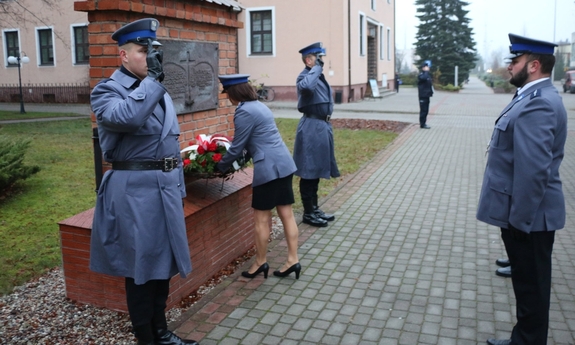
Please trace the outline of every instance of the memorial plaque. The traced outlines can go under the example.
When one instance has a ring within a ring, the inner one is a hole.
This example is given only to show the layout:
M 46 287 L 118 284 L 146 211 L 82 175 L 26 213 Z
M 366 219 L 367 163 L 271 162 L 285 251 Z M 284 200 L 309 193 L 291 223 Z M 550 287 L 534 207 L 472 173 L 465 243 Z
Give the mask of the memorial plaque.
M 163 84 L 172 98 L 177 114 L 195 112 L 218 108 L 218 94 L 219 82 L 217 73 L 219 57 L 218 44 L 214 43 L 196 42 L 168 40 L 161 40 L 163 53 L 163 65 L 165 77 Z

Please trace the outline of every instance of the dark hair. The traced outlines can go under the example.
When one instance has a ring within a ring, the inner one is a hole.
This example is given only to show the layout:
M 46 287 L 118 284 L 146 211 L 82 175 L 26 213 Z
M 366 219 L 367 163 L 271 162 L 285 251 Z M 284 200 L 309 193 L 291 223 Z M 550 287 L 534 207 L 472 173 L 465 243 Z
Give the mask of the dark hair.
M 252 85 L 248 83 L 239 83 L 241 84 L 230 85 L 225 91 L 228 95 L 229 98 L 239 102 L 246 101 L 253 101 L 258 99 L 257 93 Z
M 541 67 L 540 69 L 542 74 L 551 74 L 552 71 L 556 60 L 554 55 L 544 54 L 529 54 L 527 61 L 530 62 L 536 60 L 540 62 Z

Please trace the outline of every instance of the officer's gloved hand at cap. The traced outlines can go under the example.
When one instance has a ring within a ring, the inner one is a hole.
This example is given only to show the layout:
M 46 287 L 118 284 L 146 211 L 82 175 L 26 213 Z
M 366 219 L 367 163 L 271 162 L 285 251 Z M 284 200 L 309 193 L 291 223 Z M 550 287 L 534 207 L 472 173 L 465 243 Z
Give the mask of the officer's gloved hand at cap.
M 317 55 L 316 58 L 315 64 L 323 68 L 324 64 L 323 60 L 322 60 L 320 55 Z
M 163 68 L 162 64 L 163 58 L 163 51 L 159 51 L 153 48 L 152 40 L 148 39 L 148 49 L 146 61 L 147 61 L 148 75 L 149 76 L 154 79 L 159 79 L 160 77 L 163 81 Z

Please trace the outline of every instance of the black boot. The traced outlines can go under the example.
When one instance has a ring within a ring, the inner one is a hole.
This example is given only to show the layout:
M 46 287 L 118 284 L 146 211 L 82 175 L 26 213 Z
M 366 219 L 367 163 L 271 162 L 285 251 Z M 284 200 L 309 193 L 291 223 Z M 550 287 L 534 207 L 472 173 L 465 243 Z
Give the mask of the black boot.
M 313 210 L 317 217 L 326 221 L 331 221 L 335 220 L 335 216 L 332 214 L 327 214 L 320 209 L 319 210 L 318 201 L 317 190 L 316 190 L 312 200 L 313 204 Z
M 184 340 L 168 330 L 167 323 L 163 310 L 161 313 L 156 313 L 152 320 L 152 326 L 154 338 L 154 345 L 182 345 L 186 344 L 199 345 L 199 343 L 194 340 Z
M 134 334 L 138 341 L 137 340 L 137 345 L 155 345 L 154 340 L 154 338 L 151 325 L 141 325 L 139 326 L 133 326 L 133 328 Z
M 318 217 L 314 210 L 313 201 L 313 199 L 303 199 L 302 197 L 302 203 L 304 207 L 303 223 L 311 225 L 317 227 L 325 227 L 328 225 L 326 220 L 322 219 Z
M 326 221 L 331 221 L 335 220 L 335 215 L 326 213 L 320 209 L 319 208 L 318 206 L 314 206 L 314 212 L 318 218 L 322 219 Z

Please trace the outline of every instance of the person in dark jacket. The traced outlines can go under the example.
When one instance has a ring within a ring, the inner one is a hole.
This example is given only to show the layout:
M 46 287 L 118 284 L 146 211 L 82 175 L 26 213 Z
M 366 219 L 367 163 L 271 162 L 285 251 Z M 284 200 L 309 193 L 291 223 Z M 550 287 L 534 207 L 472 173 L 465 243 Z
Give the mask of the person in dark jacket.
M 122 27 L 111 36 L 118 43 L 121 68 L 95 86 L 91 94 L 91 106 L 97 121 L 100 143 L 105 160 L 112 164 L 112 170 L 106 171 L 98 191 L 91 234 L 90 269 L 103 274 L 124 277 L 128 310 L 133 329 L 139 345 L 169 345 L 198 344 L 192 340 L 183 340 L 168 330 L 165 313 L 170 278 L 179 272 L 183 278 L 192 271 L 182 201 L 186 195 L 178 140 L 180 132 L 172 100 L 159 80 L 163 79 L 162 54 L 152 47 L 159 24 L 156 19 L 149 18 L 135 21 Z
M 298 98 L 298 109 L 303 115 L 300 120 L 297 128 L 293 156 L 297 169 L 295 175 L 300 176 L 300 193 L 304 209 L 303 222 L 316 227 L 324 227 L 328 225 L 328 221 L 333 221 L 336 216 L 323 212 L 318 206 L 318 190 L 320 178 L 327 179 L 340 176 L 335 157 L 334 148 L 333 132 L 330 120 L 334 104 L 331 88 L 324 76 L 322 56 L 325 56 L 325 50 L 319 41 L 300 50 L 305 69 L 298 75 L 296 82 Z
M 418 92 L 420 112 L 419 119 L 420 124 L 420 128 L 427 129 L 431 128 L 426 123 L 427 117 L 429 110 L 430 99 L 433 95 L 432 75 L 429 72 L 430 68 L 427 62 L 422 64 L 420 73 L 418 76 Z
M 401 82 L 401 80 L 399 74 L 396 72 L 394 77 L 395 81 L 395 90 L 398 94 L 399 91 L 399 89 Z
M 272 216 L 271 210 L 275 207 L 283 225 L 288 249 L 288 257 L 286 263 L 278 270 L 274 271 L 274 276 L 285 277 L 294 271 L 297 280 L 301 270 L 297 252 L 299 231 L 292 208 L 294 197 L 292 182 L 296 166 L 287 147 L 283 141 L 275 122 L 273 114 L 267 106 L 258 101 L 258 96 L 254 89 L 248 82 L 248 74 L 235 74 L 218 76 L 231 103 L 237 107 L 234 116 L 234 123 L 235 133 L 231 145 L 216 167 L 223 172 L 227 171 L 238 158 L 243 158 L 245 149 L 247 157 L 253 158 L 254 173 L 253 180 L 252 207 L 254 211 L 256 254 L 256 259 L 249 270 L 242 272 L 242 277 L 253 278 L 262 272 L 267 279 L 269 267 L 267 260 L 267 247 Z

